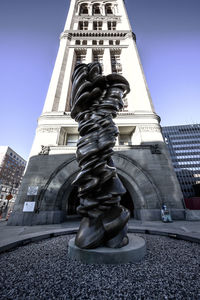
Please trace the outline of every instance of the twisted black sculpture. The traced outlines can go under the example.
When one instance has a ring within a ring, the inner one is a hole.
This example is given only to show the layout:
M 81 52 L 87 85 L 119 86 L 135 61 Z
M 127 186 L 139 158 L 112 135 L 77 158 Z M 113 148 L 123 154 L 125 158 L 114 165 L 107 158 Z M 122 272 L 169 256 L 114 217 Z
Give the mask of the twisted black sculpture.
M 106 76 L 102 76 L 102 69 L 100 63 L 93 63 L 89 64 L 80 64 L 76 66 L 72 79 L 71 110 L 71 117 L 75 119 L 78 123 L 78 129 L 81 137 L 77 144 L 77 160 L 81 170 L 72 184 L 78 185 L 78 195 L 80 199 L 80 205 L 77 209 L 78 213 L 83 216 L 75 241 L 76 246 L 85 249 L 95 248 L 99 246 L 105 246 L 113 248 L 119 248 L 128 244 L 127 229 L 127 223 L 129 219 L 129 211 L 120 205 L 121 197 L 126 191 L 117 175 L 112 159 L 113 149 L 118 134 L 118 130 L 112 119 L 117 116 L 117 112 L 123 108 L 123 97 L 130 91 L 129 84 L 123 76 L 117 74 L 113 74 Z

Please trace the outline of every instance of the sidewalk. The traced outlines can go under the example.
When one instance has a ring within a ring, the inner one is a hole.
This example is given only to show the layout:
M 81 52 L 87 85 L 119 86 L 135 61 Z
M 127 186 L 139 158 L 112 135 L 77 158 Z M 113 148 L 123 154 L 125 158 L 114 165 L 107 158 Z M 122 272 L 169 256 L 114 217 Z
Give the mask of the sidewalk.
M 79 225 L 79 221 L 70 220 L 67 222 L 59 224 L 46 225 L 30 226 L 7 226 L 7 222 L 4 220 L 0 220 L 0 252 L 5 252 L 3 251 L 9 250 L 18 246 L 24 245 L 31 242 L 38 241 L 44 239 L 61 235 L 74 234 L 77 230 Z M 143 221 L 131 219 L 129 222 L 129 232 L 145 233 L 152 234 L 162 235 L 167 236 L 174 238 L 188 240 L 194 242 L 200 243 L 200 221 L 175 221 L 172 223 L 164 223 L 160 221 Z

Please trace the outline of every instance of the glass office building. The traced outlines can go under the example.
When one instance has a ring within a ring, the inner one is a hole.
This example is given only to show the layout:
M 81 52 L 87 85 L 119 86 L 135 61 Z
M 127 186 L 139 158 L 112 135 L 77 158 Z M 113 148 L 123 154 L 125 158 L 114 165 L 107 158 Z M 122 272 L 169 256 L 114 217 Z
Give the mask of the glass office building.
M 163 137 L 168 147 L 174 168 L 178 178 L 184 197 L 187 198 L 197 196 L 196 188 L 200 183 L 200 124 L 193 124 L 191 125 L 169 126 L 162 128 Z

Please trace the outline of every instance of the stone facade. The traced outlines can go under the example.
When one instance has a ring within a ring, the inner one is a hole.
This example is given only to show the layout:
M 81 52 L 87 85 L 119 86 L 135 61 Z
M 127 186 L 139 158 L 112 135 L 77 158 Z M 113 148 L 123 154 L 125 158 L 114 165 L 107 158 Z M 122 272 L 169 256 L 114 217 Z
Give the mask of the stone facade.
M 18 192 L 19 187 L 21 183 L 25 168 L 26 164 L 26 161 L 18 154 L 12 149 L 8 146 L 0 146 L 0 205 L 7 202 L 6 197 L 10 192 L 13 198 L 12 201 L 14 201 Z
M 70 185 L 78 171 L 78 167 L 75 158 L 76 142 L 78 138 L 77 124 L 70 118 L 69 103 L 71 88 L 71 76 L 76 63 L 89 63 L 93 61 L 100 61 L 105 75 L 115 72 L 123 75 L 130 83 L 131 91 L 125 100 L 125 108 L 115 120 L 120 132 L 115 148 L 114 161 L 119 175 L 127 190 L 126 199 L 122 199 L 132 212 L 132 216 L 138 219 L 153 220 L 160 220 L 160 208 L 164 204 L 171 208 L 173 219 L 184 219 L 184 213 L 182 199 L 182 194 L 161 134 L 160 121 L 154 110 L 137 50 L 135 36 L 132 32 L 123 0 L 97 1 L 72 0 L 64 30 L 60 38 L 60 45 L 43 111 L 38 121 L 38 126 L 28 165 L 21 188 L 15 210 L 9 220 L 9 224 L 39 224 L 56 223 L 64 221 L 69 214 L 74 214 L 77 201 L 76 190 Z M 36 201 L 35 212 L 23 213 L 23 206 L 25 201 Z M 38 186 L 37 195 L 33 196 L 26 195 L 29 186 Z

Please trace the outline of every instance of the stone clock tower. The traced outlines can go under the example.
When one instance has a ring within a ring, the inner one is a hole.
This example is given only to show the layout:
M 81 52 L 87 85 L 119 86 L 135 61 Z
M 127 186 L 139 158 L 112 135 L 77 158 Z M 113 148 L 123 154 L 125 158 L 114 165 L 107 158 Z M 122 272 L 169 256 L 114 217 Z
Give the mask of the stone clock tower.
M 115 149 L 113 159 L 119 175 L 128 192 L 122 198 L 123 205 L 129 208 L 133 217 L 137 219 L 154 220 L 160 220 L 160 208 L 165 204 L 170 208 L 174 219 L 184 219 L 184 213 L 181 191 L 162 137 L 159 117 L 155 112 L 145 78 L 137 49 L 135 35 L 132 31 L 123 0 L 71 0 L 69 11 L 64 30 L 60 37 L 60 45 L 43 110 L 38 120 L 38 125 L 30 156 L 28 165 L 16 203 L 14 211 L 9 220 L 9 225 L 47 224 L 63 222 L 70 215 L 76 214 L 76 208 L 78 204 L 77 191 L 71 184 L 78 171 L 78 167 L 75 156 L 76 144 L 79 137 L 76 123 L 71 119 L 69 103 L 71 88 L 71 78 L 75 65 L 79 63 L 88 63 L 97 61 L 102 64 L 104 76 L 114 72 L 123 75 L 130 83 L 131 91 L 125 100 L 125 107 L 115 121 L 118 126 L 120 134 Z M 25 206 L 30 208 L 25 210 Z

